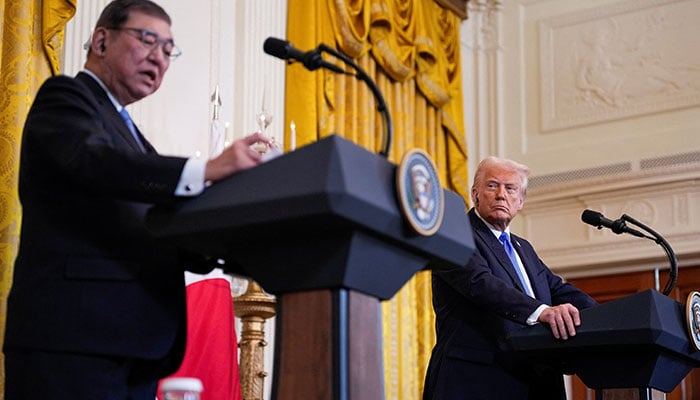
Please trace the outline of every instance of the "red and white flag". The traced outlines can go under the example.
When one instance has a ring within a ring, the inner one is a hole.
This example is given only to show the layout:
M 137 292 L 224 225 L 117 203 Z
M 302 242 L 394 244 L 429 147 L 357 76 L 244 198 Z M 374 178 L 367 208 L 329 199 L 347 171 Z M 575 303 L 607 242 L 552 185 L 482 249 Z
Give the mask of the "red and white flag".
M 201 380 L 204 388 L 200 400 L 241 400 L 239 371 L 238 366 L 238 350 L 231 290 L 231 278 L 217 268 L 212 273 L 205 275 L 186 273 L 187 315 L 187 345 L 182 365 L 171 377 L 193 377 Z

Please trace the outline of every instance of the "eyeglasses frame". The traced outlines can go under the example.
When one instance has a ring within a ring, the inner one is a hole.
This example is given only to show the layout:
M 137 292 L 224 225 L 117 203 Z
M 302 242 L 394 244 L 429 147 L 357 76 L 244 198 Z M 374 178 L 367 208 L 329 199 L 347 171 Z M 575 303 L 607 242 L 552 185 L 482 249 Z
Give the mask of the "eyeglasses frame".
M 108 30 L 123 31 L 137 33 L 139 36 L 132 36 L 140 40 L 143 45 L 151 51 L 157 47 L 161 47 L 163 54 L 171 60 L 178 58 L 182 53 L 182 52 L 172 39 L 161 39 L 157 33 L 148 29 L 144 29 L 131 27 L 115 27 L 113 28 L 107 28 Z M 169 52 L 166 49 L 167 44 L 172 46 Z M 152 43 L 150 43 L 148 37 L 155 39 Z

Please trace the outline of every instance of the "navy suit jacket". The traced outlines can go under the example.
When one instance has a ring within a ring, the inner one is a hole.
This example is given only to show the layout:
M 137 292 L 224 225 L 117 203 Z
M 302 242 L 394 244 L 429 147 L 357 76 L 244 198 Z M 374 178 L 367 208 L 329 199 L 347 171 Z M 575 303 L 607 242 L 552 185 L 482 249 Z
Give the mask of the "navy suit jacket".
M 22 140 L 19 180 L 19 192 L 23 213 L 19 250 L 15 264 L 13 282 L 8 302 L 5 349 L 34 349 L 147 359 L 164 366 L 159 375 L 166 375 L 177 368 L 184 353 L 186 322 L 184 271 L 182 254 L 172 247 L 154 240 L 144 226 L 145 213 L 152 204 L 172 201 L 186 158 L 159 156 L 145 138 L 146 153 L 142 152 L 105 92 L 93 78 L 83 72 L 74 78 L 63 76 L 51 78 L 42 85 L 27 117 Z
M 433 275 L 433 304 L 436 315 L 436 340 L 427 373 L 423 399 L 447 400 L 452 399 L 527 399 L 529 395 L 544 399 L 562 398 L 563 382 L 560 373 L 536 366 L 509 351 L 506 339 L 508 332 L 525 327 L 527 318 L 542 304 L 553 305 L 570 303 L 580 309 L 591 307 L 597 303 L 592 298 L 554 274 L 539 258 L 529 242 L 513 234 L 511 240 L 526 270 L 536 297 L 532 298 L 525 294 L 518 277 L 501 243 L 472 209 L 469 214 L 476 247 L 475 253 L 467 266 L 448 270 L 434 270 Z

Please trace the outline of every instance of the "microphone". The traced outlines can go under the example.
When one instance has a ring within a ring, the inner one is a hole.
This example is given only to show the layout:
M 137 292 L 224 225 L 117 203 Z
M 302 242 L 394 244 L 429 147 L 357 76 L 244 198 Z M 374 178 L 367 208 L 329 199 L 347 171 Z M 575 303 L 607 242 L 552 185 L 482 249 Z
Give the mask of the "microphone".
M 393 135 L 393 130 L 391 118 L 388 108 L 384 99 L 376 84 L 362 68 L 346 55 L 322 43 L 316 49 L 306 52 L 301 51 L 293 47 L 288 41 L 272 37 L 268 37 L 264 43 L 264 51 L 268 54 L 286 60 L 293 60 L 302 62 L 307 69 L 312 71 L 322 67 L 333 71 L 347 75 L 351 75 L 366 83 L 376 99 L 377 105 L 377 110 L 381 113 L 384 130 L 384 136 L 382 148 L 380 154 L 386 158 L 390 148 Z M 341 60 L 354 69 L 357 73 L 351 73 L 333 64 L 326 62 L 321 56 L 322 51 L 328 53 Z
M 307 52 L 304 52 L 296 48 L 288 41 L 272 37 L 270 37 L 265 40 L 263 48 L 265 53 L 284 60 L 301 62 L 310 72 L 320 68 L 328 69 L 338 73 L 346 74 L 345 70 L 331 63 L 326 62 L 322 57 L 318 48 Z
M 674 287 L 677 280 L 678 270 L 677 259 L 669 243 L 659 234 L 653 230 L 630 216 L 623 214 L 620 219 L 613 221 L 608 219 L 598 212 L 586 209 L 582 214 L 581 218 L 583 222 L 594 226 L 601 230 L 603 226 L 611 229 L 615 234 L 628 233 L 640 237 L 649 239 L 654 241 L 662 247 L 666 253 L 670 263 L 669 279 L 663 292 L 664 295 L 669 295 Z M 634 229 L 627 227 L 625 220 L 637 226 L 650 233 L 653 237 L 648 236 Z
M 647 236 L 637 230 L 628 227 L 623 219 L 620 219 L 613 221 L 605 217 L 602 213 L 587 209 L 583 211 L 581 218 L 582 221 L 599 229 L 605 227 L 610 229 L 617 234 L 627 233 L 639 237 L 645 237 Z

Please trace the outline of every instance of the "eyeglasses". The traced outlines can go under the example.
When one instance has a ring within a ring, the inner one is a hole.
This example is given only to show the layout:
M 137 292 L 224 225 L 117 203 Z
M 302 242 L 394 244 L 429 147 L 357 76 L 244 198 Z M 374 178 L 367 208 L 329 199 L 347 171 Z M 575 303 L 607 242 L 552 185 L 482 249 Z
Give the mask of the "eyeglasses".
M 175 45 L 173 39 L 161 39 L 158 34 L 150 30 L 126 27 L 120 28 L 109 28 L 110 30 L 123 31 L 131 33 L 135 33 L 134 37 L 138 38 L 147 49 L 151 51 L 156 47 L 160 45 L 164 55 L 173 60 L 180 56 L 182 53 L 180 49 Z

